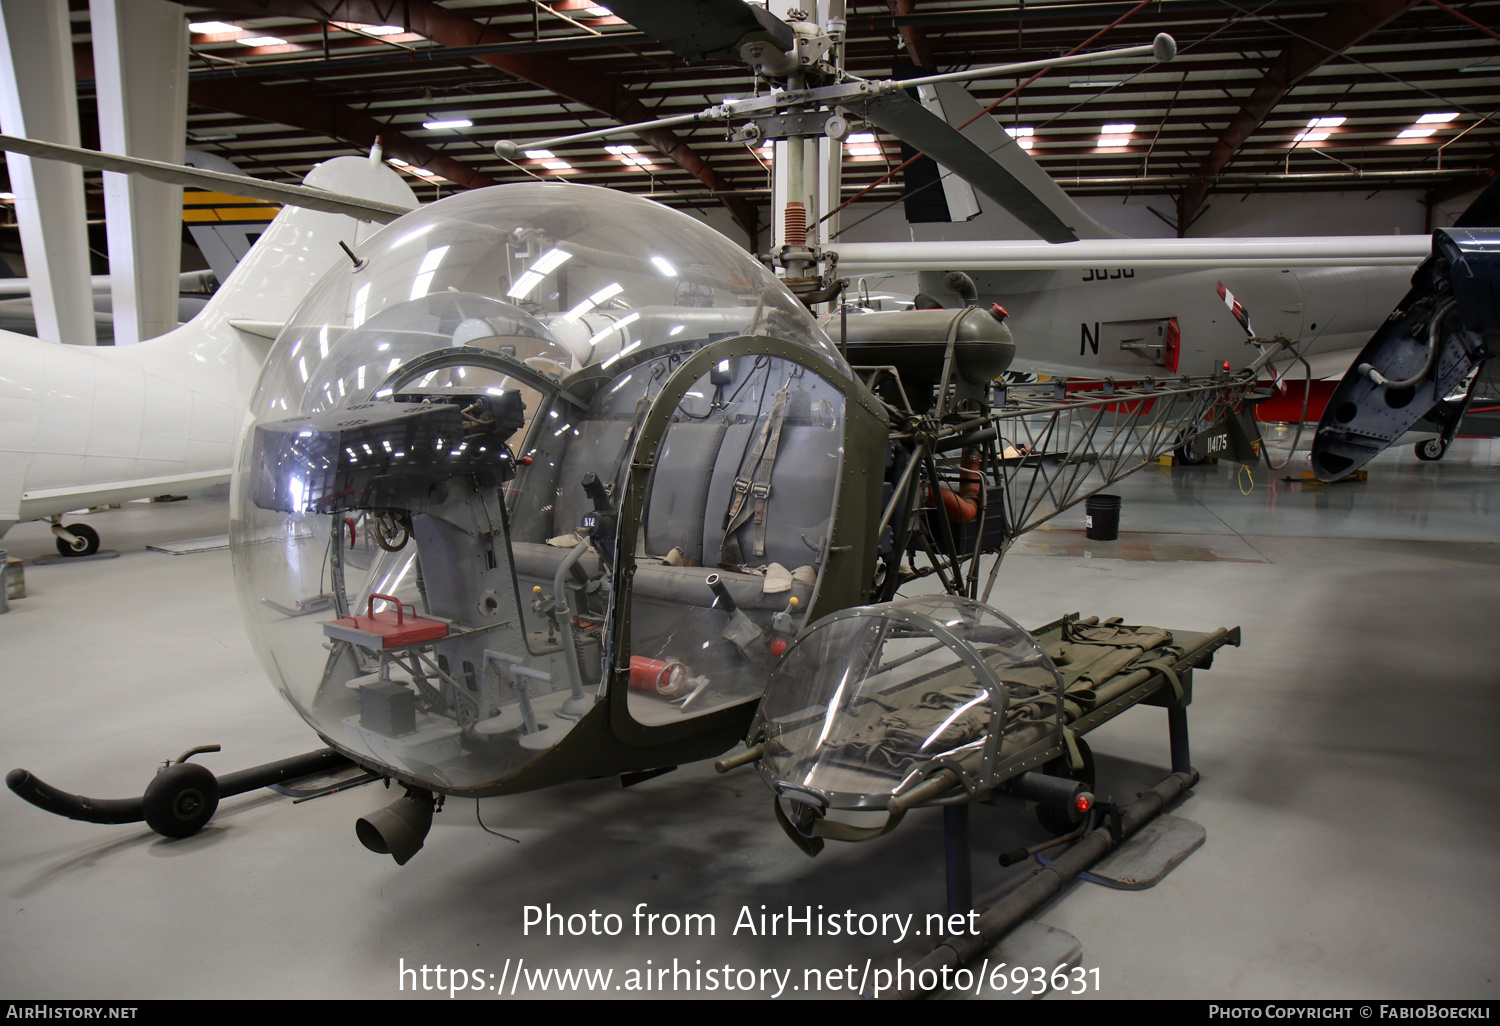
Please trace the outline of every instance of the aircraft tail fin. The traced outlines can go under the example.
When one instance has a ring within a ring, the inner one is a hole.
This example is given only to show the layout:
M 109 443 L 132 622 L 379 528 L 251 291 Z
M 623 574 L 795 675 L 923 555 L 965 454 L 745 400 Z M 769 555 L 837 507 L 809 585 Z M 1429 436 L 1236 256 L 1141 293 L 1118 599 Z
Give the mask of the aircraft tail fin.
M 1454 227 L 1467 228 L 1491 228 L 1500 227 L 1500 176 L 1492 179 L 1476 198 L 1464 211 L 1455 222 Z
M 1053 181 L 1050 175 L 988 113 L 975 118 L 983 110 L 977 100 L 958 82 L 919 87 L 919 98 L 923 105 L 955 127 L 974 119 L 961 133 L 989 155 L 1082 239 L 1121 238 L 1120 234 L 1093 219 Z M 972 189 L 957 176 L 942 171 L 941 186 L 928 185 L 928 192 L 941 187 L 954 220 L 945 222 L 920 222 L 911 224 L 914 241 L 1017 239 L 1038 238 L 1037 234 L 986 197 L 976 197 Z M 907 178 L 908 193 L 935 178 L 930 161 L 924 178 L 921 171 Z
M 280 210 L 282 205 L 228 193 L 199 189 L 185 189 L 183 193 L 183 219 L 188 234 L 220 282 L 226 280 L 239 260 L 243 258 Z
M 342 214 L 286 206 L 274 217 L 218 288 L 195 321 L 212 329 L 229 321 L 284 322 L 311 286 L 339 260 L 346 259 L 338 245 L 341 241 L 353 248 L 383 225 Z M 336 193 L 416 207 L 417 197 L 394 170 L 361 157 L 335 157 L 316 166 L 303 181 L 306 185 Z

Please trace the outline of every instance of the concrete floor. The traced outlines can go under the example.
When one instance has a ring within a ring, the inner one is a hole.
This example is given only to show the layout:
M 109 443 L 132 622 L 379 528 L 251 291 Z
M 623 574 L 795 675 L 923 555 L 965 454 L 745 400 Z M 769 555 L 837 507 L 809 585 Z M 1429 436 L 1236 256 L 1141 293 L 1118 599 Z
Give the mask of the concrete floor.
M 1091 998 L 1497 998 L 1495 923 L 1500 920 L 1500 776 L 1495 763 L 1500 711 L 1500 444 L 1460 440 L 1440 464 L 1417 464 L 1408 449 L 1379 459 L 1366 483 L 1303 487 L 1258 470 L 1248 496 L 1230 466 L 1146 470 L 1125 483 L 1121 542 L 1084 544 L 1079 513 L 1035 534 L 1007 558 L 992 604 L 1033 626 L 1074 610 L 1194 631 L 1242 624 L 1245 642 L 1199 676 L 1191 717 L 1194 760 L 1204 779 L 1176 812 L 1205 826 L 1208 842 L 1152 890 L 1127 893 L 1076 882 L 1035 917 L 1079 940 Z M 732 930 L 743 906 L 925 915 L 943 909 L 940 813 L 916 812 L 888 838 L 803 857 L 775 827 L 769 794 L 749 767 L 721 777 L 701 763 L 629 789 L 597 780 L 479 804 L 485 823 L 522 843 L 483 833 L 471 802 L 453 801 L 438 817 L 424 850 L 405 868 L 358 845 L 353 819 L 393 799 L 376 784 L 297 805 L 267 790 L 226 800 L 201 835 L 168 842 L 140 825 L 96 826 L 59 819 L 0 793 L 0 998 L 398 997 L 439 995 L 399 968 L 458 967 L 513 980 L 520 969 L 613 969 L 609 991 L 643 969 L 795 970 L 887 964 L 922 947 L 885 936 L 762 937 Z M 159 762 L 199 743 L 225 746 L 201 761 L 220 773 L 317 747 L 317 740 L 265 681 L 240 625 L 226 551 L 171 557 L 143 546 L 223 532 L 223 497 L 127 508 L 88 518 L 120 559 L 25 568 L 29 594 L 0 619 L 0 768 L 25 767 L 59 788 L 105 798 L 139 794 Z M 1139 708 L 1093 734 L 1102 792 L 1127 798 L 1167 772 L 1166 715 Z M 982 905 L 1029 872 L 997 867 L 994 854 L 1043 837 L 1034 820 L 981 808 L 973 811 L 976 890 Z M 550 904 L 555 912 L 621 914 L 620 937 L 526 935 L 524 906 Z M 714 937 L 635 936 L 631 912 L 642 902 L 648 912 L 714 914 Z M 50 534 L 34 523 L 13 530 L 0 544 L 27 560 L 53 550 Z

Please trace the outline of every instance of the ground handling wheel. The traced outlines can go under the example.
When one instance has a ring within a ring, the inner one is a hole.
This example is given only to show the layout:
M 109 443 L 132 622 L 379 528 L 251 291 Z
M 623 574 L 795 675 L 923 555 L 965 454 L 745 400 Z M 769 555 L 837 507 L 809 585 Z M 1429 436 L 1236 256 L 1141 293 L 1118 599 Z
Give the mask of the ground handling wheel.
M 181 762 L 162 768 L 145 790 L 143 797 L 144 819 L 152 829 L 163 836 L 174 838 L 188 837 L 200 830 L 214 814 L 219 800 L 219 784 L 213 773 L 204 767 L 193 763 Z

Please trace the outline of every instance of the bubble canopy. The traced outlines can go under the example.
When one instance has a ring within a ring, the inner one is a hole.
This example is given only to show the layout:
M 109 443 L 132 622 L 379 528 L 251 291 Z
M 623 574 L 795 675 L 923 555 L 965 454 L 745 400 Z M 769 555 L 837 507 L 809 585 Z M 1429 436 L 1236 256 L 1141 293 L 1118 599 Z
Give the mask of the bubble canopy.
M 470 191 L 424 207 L 386 226 L 358 249 L 361 266 L 340 265 L 316 286 L 280 334 L 252 403 L 256 418 L 302 403 L 305 409 L 342 405 L 358 389 L 369 398 L 384 373 L 418 350 L 484 342 L 485 301 L 503 306 L 529 337 L 548 339 L 571 358 L 571 369 L 607 365 L 636 350 L 680 339 L 709 339 L 731 334 L 764 334 L 802 344 L 838 364 L 838 352 L 800 303 L 751 255 L 695 218 L 645 199 L 600 188 L 562 183 L 533 183 Z M 392 323 L 427 337 L 382 338 L 369 353 L 359 330 L 375 330 Z M 368 365 L 363 385 L 345 379 L 362 357 Z M 411 303 L 429 314 L 424 324 Z
M 751 733 L 763 739 L 762 775 L 776 793 L 828 809 L 884 809 L 889 797 L 907 790 L 941 767 L 955 770 L 970 788 L 992 778 L 1019 755 L 1057 741 L 1061 727 L 1061 676 L 1030 634 L 998 610 L 966 598 L 938 594 L 843 610 L 814 623 L 778 663 Z
M 758 697 L 768 674 L 760 632 L 794 629 L 820 592 L 847 433 L 845 397 L 855 386 L 848 366 L 805 308 L 750 253 L 688 215 L 637 197 L 570 183 L 535 183 L 478 190 L 439 201 L 387 225 L 315 287 L 276 339 L 252 398 L 233 483 L 231 543 L 242 610 L 261 662 L 282 694 L 329 743 L 402 779 L 456 794 L 502 793 L 505 779 L 558 744 L 606 693 L 610 624 L 621 562 L 633 562 L 637 601 L 630 642 L 630 715 L 643 724 L 673 723 Z M 634 546 L 611 535 L 641 420 L 676 370 L 706 346 L 754 336 L 771 347 L 726 358 L 675 393 Z M 723 496 L 740 470 L 725 439 L 767 434 L 773 421 L 782 444 L 775 460 L 779 494 L 736 536 L 724 535 Z M 804 569 L 787 597 L 761 595 L 758 580 L 727 570 L 712 592 L 695 567 L 672 563 L 670 548 L 712 568 L 720 543 L 764 551 L 771 528 L 769 556 Z M 745 621 L 734 645 L 724 639 L 727 601 Z

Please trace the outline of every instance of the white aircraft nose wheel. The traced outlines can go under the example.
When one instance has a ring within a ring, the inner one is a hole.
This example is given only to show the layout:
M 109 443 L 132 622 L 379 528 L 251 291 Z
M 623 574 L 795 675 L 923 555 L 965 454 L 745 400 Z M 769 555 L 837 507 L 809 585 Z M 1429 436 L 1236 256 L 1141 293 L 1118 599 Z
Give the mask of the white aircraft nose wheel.
M 88 556 L 98 553 L 100 546 L 100 538 L 97 532 L 86 524 L 77 523 L 67 526 L 66 530 L 72 534 L 82 542 L 82 547 L 78 547 L 62 538 L 56 538 L 56 546 L 60 554 L 66 557 Z
M 1447 444 L 1441 437 L 1418 443 L 1415 447 L 1415 453 L 1418 459 L 1424 461 L 1433 461 L 1440 460 L 1446 452 Z

